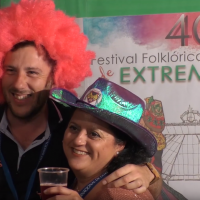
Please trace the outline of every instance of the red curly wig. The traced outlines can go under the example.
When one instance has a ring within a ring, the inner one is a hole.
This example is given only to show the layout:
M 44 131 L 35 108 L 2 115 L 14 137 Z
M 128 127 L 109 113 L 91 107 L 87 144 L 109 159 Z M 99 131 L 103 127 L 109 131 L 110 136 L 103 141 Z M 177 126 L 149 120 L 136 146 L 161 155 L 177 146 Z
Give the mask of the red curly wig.
M 56 61 L 56 66 L 54 76 L 54 84 L 58 87 L 64 88 L 71 91 L 79 86 L 81 81 L 86 77 L 92 74 L 90 67 L 91 60 L 95 56 L 93 52 L 86 50 L 87 43 L 88 39 L 80 30 L 79 26 L 74 22 L 74 18 L 68 16 L 59 10 L 55 10 L 55 3 L 51 0 L 22 0 L 18 3 L 13 3 L 8 7 L 0 9 L 0 79 L 3 73 L 2 65 L 5 54 L 12 49 L 14 45 L 22 41 L 34 41 L 37 46 L 43 45 L 52 59 Z M 0 92 L 0 96 L 2 96 L 2 92 Z

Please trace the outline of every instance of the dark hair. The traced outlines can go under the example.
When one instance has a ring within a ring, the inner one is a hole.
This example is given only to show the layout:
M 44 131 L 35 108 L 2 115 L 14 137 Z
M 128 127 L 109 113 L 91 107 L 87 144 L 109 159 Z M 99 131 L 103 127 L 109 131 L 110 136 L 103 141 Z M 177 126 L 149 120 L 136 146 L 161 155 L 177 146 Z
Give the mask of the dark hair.
M 115 157 L 114 157 L 108 165 L 107 168 L 108 173 L 111 173 L 119 168 L 124 166 L 127 164 L 134 164 L 138 165 L 144 163 L 148 161 L 148 158 L 147 158 L 143 147 L 131 139 L 124 133 L 120 130 L 112 126 L 110 126 L 111 129 L 114 134 L 116 144 L 125 143 L 125 148 Z
M 45 60 L 54 68 L 55 67 L 57 63 L 55 59 L 54 61 L 50 56 L 48 52 L 43 45 L 39 46 L 41 47 L 41 49 L 37 49 L 39 50 L 39 53 L 43 53 L 44 55 Z M 34 41 L 30 41 L 26 40 L 21 42 L 20 42 L 14 45 L 12 49 L 10 50 L 13 52 L 21 48 L 29 46 L 33 46 L 37 48 L 35 43 Z M 42 52 L 41 50 L 42 49 Z

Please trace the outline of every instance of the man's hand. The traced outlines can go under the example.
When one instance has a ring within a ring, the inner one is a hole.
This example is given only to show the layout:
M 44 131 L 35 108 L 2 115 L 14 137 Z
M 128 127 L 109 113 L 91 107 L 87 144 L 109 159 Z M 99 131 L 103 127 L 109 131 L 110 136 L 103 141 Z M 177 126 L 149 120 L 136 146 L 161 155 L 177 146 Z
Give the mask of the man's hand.
M 132 189 L 136 194 L 140 194 L 146 191 L 149 186 L 150 182 L 154 179 L 154 175 L 149 169 L 146 165 L 137 165 L 129 164 L 117 170 L 108 176 L 102 181 L 103 185 L 106 185 L 106 183 L 108 187 L 122 187 L 128 189 Z

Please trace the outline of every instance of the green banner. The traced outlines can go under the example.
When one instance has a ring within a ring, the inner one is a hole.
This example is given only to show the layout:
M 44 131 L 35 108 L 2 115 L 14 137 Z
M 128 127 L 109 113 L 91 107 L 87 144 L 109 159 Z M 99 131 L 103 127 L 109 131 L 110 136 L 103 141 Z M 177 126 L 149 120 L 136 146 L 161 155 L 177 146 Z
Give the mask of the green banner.
M 63 10 L 69 15 L 79 17 L 99 17 L 104 16 L 135 15 L 154 14 L 167 13 L 171 13 L 192 12 L 199 11 L 199 0 L 189 0 L 191 1 L 185 0 L 152 0 L 154 1 L 146 0 L 139 1 L 133 0 L 78 0 L 55 0 L 56 7 Z M 0 0 L 0 7 L 8 6 L 12 2 L 18 2 L 18 0 Z

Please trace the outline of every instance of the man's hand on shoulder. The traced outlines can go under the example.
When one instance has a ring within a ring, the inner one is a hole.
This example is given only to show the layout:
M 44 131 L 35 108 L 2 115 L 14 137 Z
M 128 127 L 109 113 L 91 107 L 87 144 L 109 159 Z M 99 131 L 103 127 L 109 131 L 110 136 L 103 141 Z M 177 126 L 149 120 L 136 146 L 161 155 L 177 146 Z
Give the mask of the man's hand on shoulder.
M 132 189 L 136 194 L 140 194 L 146 191 L 150 184 L 154 179 L 155 177 L 154 175 L 146 165 L 137 165 L 129 164 L 119 169 L 112 173 L 103 180 L 102 182 L 105 186 L 107 184 L 108 187 L 122 187 L 128 189 Z M 158 190 L 160 191 L 149 191 L 154 193 L 151 195 L 155 197 L 154 192 L 155 192 L 157 196 L 157 193 L 160 193 L 161 189 L 161 186 Z M 156 181 L 151 187 L 158 182 L 159 182 L 158 186 L 161 185 L 162 187 L 162 181 L 160 184 L 160 181 Z

